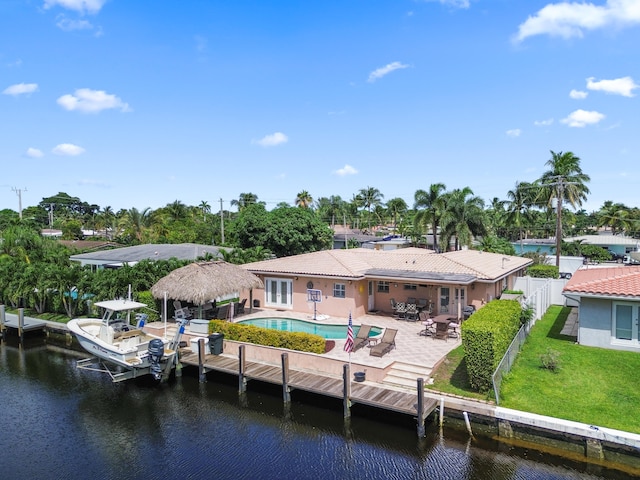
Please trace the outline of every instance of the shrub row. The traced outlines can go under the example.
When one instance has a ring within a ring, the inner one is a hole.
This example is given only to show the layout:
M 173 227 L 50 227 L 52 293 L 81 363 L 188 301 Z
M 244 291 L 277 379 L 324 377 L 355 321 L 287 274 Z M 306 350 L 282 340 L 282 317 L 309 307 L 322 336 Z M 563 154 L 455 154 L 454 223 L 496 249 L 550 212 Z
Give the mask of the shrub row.
M 242 342 L 313 353 L 321 354 L 325 352 L 325 339 L 318 335 L 296 332 L 289 332 L 263 328 L 250 325 L 235 324 L 222 320 L 213 320 L 209 322 L 208 332 L 211 333 L 215 332 L 224 334 L 225 339 Z
M 555 279 L 559 278 L 559 268 L 554 265 L 539 264 L 535 265 L 531 265 L 527 270 L 527 275 L 536 278 L 551 278 Z
M 519 302 L 515 300 L 494 300 L 479 310 L 463 323 L 461 328 L 463 344 L 468 375 L 471 386 L 480 392 L 487 392 L 492 387 L 492 375 L 520 327 L 521 323 L 520 319 L 522 309 Z

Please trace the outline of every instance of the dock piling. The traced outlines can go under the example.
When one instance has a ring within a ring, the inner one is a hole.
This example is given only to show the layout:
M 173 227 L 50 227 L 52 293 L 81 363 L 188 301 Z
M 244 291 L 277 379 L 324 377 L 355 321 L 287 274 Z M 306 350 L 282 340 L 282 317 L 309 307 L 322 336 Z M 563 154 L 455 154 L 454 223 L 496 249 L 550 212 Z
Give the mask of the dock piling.
M 20 343 L 22 344 L 24 340 L 24 308 L 19 308 L 18 311 L 18 334 Z
M 206 382 L 206 374 L 204 365 L 205 351 L 205 341 L 203 337 L 198 340 L 198 355 L 199 377 L 199 382 L 204 383 Z
M 3 340 L 5 337 L 5 316 L 6 314 L 5 310 L 5 306 L 4 304 L 0 304 L 0 336 Z
M 247 385 L 247 380 L 245 375 L 246 363 L 245 345 L 240 345 L 238 354 L 239 358 L 239 368 L 238 372 L 239 386 L 239 393 L 243 394 L 246 393 Z
M 349 364 L 344 364 L 343 369 L 343 410 L 344 418 L 349 418 L 351 415 L 350 409 L 351 403 L 351 389 L 350 368 Z
M 424 406 L 424 378 L 418 378 L 417 381 L 417 433 L 419 438 L 425 437 L 425 422 L 426 418 Z
M 289 362 L 288 355 L 286 352 L 281 354 L 282 370 L 282 377 L 283 399 L 286 405 L 291 402 L 290 390 L 289 385 Z

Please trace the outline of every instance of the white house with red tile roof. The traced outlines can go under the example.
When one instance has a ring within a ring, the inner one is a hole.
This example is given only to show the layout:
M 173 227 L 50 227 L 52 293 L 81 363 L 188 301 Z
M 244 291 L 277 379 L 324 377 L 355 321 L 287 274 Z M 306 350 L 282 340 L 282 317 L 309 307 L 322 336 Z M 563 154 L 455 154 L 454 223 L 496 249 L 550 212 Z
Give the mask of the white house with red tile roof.
M 639 327 L 640 309 L 640 266 L 616 266 L 614 267 L 591 267 L 578 269 L 564 287 L 563 295 L 578 302 L 578 342 L 583 345 L 622 350 L 640 351 Z
M 477 308 L 500 295 L 505 288 L 511 288 L 516 278 L 523 275 L 526 267 L 533 263 L 530 259 L 471 250 L 463 250 L 438 254 L 426 249 L 408 248 L 387 251 L 359 248 L 344 250 L 328 250 L 250 263 L 242 266 L 262 278 L 265 285 L 264 291 L 254 290 L 254 296 L 263 307 L 287 311 L 310 312 L 314 307 L 308 296 L 308 290 L 320 290 L 321 301 L 315 305 L 318 314 L 346 317 L 350 311 L 355 318 L 370 312 L 391 312 L 391 299 L 405 303 L 409 298 L 425 300 L 431 306 L 433 314 L 446 313 L 459 314 L 464 306 L 472 304 Z

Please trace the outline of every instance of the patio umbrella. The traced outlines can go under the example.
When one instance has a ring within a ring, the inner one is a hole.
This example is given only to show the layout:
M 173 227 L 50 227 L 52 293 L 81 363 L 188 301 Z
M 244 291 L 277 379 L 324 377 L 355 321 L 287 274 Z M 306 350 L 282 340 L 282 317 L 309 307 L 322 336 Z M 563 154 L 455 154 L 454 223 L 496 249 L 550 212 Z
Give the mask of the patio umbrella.
M 169 298 L 192 303 L 196 305 L 201 305 L 216 298 L 244 290 L 263 287 L 263 282 L 254 274 L 236 265 L 221 261 L 212 261 L 208 262 L 195 262 L 175 270 L 159 280 L 151 289 L 153 296 L 158 299 L 164 298 L 165 291 Z

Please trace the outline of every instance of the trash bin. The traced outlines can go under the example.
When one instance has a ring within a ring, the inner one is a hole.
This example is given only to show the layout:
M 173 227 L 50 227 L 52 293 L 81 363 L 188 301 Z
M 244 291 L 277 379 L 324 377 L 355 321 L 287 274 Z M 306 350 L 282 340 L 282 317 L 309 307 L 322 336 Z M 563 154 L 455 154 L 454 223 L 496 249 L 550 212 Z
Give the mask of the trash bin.
M 260 306 L 260 300 L 256 299 L 254 299 L 253 302 L 253 307 L 255 308 L 259 308 Z
M 210 353 L 216 355 L 223 353 L 223 344 L 224 334 L 220 333 L 213 333 L 208 336 L 209 343 Z
M 361 382 L 365 381 L 366 375 L 366 373 L 364 372 L 354 372 L 354 380 L 357 382 Z

